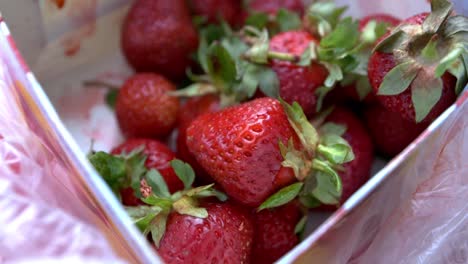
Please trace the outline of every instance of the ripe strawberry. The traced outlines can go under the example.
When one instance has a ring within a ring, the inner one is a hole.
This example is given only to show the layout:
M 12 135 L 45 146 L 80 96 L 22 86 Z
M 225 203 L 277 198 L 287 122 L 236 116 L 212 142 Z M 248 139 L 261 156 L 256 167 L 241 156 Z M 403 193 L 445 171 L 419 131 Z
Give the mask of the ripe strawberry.
M 136 0 L 132 6 L 124 22 L 121 37 L 121 43 L 124 54 L 127 60 L 134 69 L 141 72 L 150 71 L 158 72 L 171 79 L 175 80 L 184 76 L 186 68 L 190 65 L 190 54 L 197 49 L 198 41 L 198 37 L 195 29 L 192 23 L 189 11 L 184 0 Z
M 208 217 L 202 219 L 192 216 L 184 215 L 177 213 L 172 213 L 169 217 L 167 224 L 166 231 L 157 251 L 167 264 L 178 263 L 249 263 L 253 237 L 253 225 L 249 214 L 240 208 L 232 204 L 228 203 L 219 204 L 215 203 L 211 203 L 204 206 L 208 213 Z
M 198 163 L 195 158 L 190 152 L 187 146 L 186 139 L 187 134 L 186 131 L 192 122 L 194 120 L 199 116 L 205 113 L 214 112 L 220 110 L 219 99 L 216 95 L 206 95 L 205 96 L 189 98 L 181 108 L 179 112 L 178 120 L 177 153 L 178 157 L 191 165 L 197 173 L 198 177 L 205 181 L 210 180 L 209 176 L 204 170 Z
M 380 103 L 391 112 L 399 113 L 403 119 L 414 122 L 431 122 L 455 101 L 457 92 L 461 91 L 467 82 L 467 73 L 468 65 L 463 58 L 468 54 L 463 46 L 468 40 L 465 33 L 466 29 L 463 25 L 468 21 L 466 17 L 452 15 L 452 4 L 445 0 L 434 0 L 431 2 L 432 8 L 432 14 L 424 13 L 416 15 L 404 21 L 378 44 L 369 62 L 368 73 L 373 90 L 377 93 Z
M 398 154 L 407 146 L 427 127 L 428 123 L 421 123 L 417 124 L 411 121 L 404 119 L 397 113 L 390 112 L 380 105 L 375 104 L 367 107 L 364 114 L 368 130 L 373 140 L 375 146 L 378 151 L 385 156 L 392 157 Z
M 176 89 L 174 85 L 163 77 L 157 74 L 151 73 L 140 73 L 133 76 L 127 80 L 119 91 L 116 103 L 116 115 L 121 129 L 124 135 L 128 137 L 163 137 L 169 134 L 172 130 L 176 122 L 179 105 L 179 98 L 168 95 L 167 93 Z
M 328 76 L 328 72 L 326 68 L 320 64 L 313 62 L 307 67 L 300 66 L 292 62 L 283 60 L 273 60 L 270 65 L 276 73 L 280 83 L 280 87 L 279 91 L 280 95 L 286 102 L 291 103 L 295 101 L 299 103 L 307 116 L 309 116 L 315 113 L 317 101 L 316 90 L 323 85 Z M 305 31 L 287 31 L 279 34 L 273 37 L 270 42 L 270 50 L 277 52 L 289 53 L 300 57 L 309 46 L 311 42 L 318 43 L 316 39 L 309 33 Z
M 327 122 L 330 122 L 345 126 L 346 130 L 343 137 L 349 144 L 352 148 L 354 155 L 354 159 L 347 163 L 343 164 L 343 171 L 339 172 L 339 175 L 341 179 L 343 188 L 340 204 L 341 204 L 345 201 L 369 179 L 374 156 L 373 151 L 373 147 L 371 139 L 364 126 L 356 116 L 348 110 L 344 108 L 340 108 L 336 107 L 333 111 L 327 118 Z
M 303 2 L 300 0 L 254 0 L 250 1 L 248 7 L 251 11 L 271 14 L 275 14 L 281 9 L 285 9 L 296 12 L 300 14 L 304 14 L 305 8 Z
M 238 21 L 238 16 L 242 9 L 241 5 L 241 1 L 235 0 L 190 0 L 189 2 L 193 12 L 195 15 L 202 16 L 206 18 L 208 23 L 218 23 L 220 18 L 222 19 L 231 25 L 236 25 Z
M 270 98 L 261 98 L 243 104 L 225 109 L 219 112 L 206 114 L 201 116 L 194 120 L 187 130 L 187 146 L 196 159 L 217 183 L 234 199 L 241 203 L 251 206 L 258 206 L 267 197 L 278 189 L 294 181 L 294 175 L 290 169 L 282 168 L 281 163 L 283 159 L 279 150 L 278 141 L 285 143 L 288 139 L 297 137 L 281 105 L 277 100 Z
M 301 210 L 295 202 L 292 202 L 282 206 L 272 209 L 267 209 L 254 213 L 254 238 L 251 262 L 258 264 L 268 264 L 273 263 L 293 248 L 297 244 L 299 240 L 295 232 L 295 228 L 301 217 Z

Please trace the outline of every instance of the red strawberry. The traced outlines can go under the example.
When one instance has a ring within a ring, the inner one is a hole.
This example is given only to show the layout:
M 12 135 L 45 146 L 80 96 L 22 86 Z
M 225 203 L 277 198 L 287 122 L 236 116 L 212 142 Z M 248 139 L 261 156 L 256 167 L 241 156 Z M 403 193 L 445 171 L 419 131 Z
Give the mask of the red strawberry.
M 125 153 L 129 153 L 143 146 L 143 154 L 146 155 L 145 167 L 149 170 L 151 169 L 155 169 L 159 171 L 167 184 L 171 192 L 175 192 L 183 188 L 183 184 L 177 176 L 174 171 L 170 164 L 170 162 L 176 158 L 175 154 L 164 144 L 156 140 L 150 139 L 129 139 L 124 142 L 112 150 L 111 152 L 113 155 L 117 155 Z
M 194 14 L 196 15 L 205 17 L 209 23 L 218 23 L 220 18 L 224 20 L 231 25 L 235 25 L 238 21 L 238 16 L 242 9 L 241 5 L 241 1 L 235 0 L 190 0 L 190 5 Z
M 296 12 L 303 15 L 305 7 L 301 0 L 253 0 L 248 5 L 249 9 L 255 12 L 258 12 L 271 14 L 275 14 L 281 9 L 285 9 Z
M 354 159 L 351 161 L 342 165 L 344 171 L 338 173 L 342 182 L 343 189 L 340 204 L 345 201 L 369 179 L 374 156 L 373 151 L 373 147 L 371 139 L 364 126 L 356 116 L 348 110 L 344 108 L 335 108 L 332 113 L 328 116 L 326 121 L 346 126 L 346 131 L 343 135 L 343 137 L 349 144 L 352 148 L 354 155 Z
M 163 77 L 159 75 L 151 73 L 140 73 L 133 76 L 127 80 L 119 91 L 116 103 L 116 113 L 120 128 L 125 136 L 130 137 L 163 137 L 169 134 L 175 125 L 179 106 L 179 98 L 168 95 L 167 93 L 176 89 L 174 85 Z
M 278 189 L 296 180 L 290 168 L 282 168 L 281 164 L 283 158 L 279 150 L 278 141 L 285 143 L 291 138 L 297 138 L 295 132 L 288 122 L 288 119 L 281 105 L 277 100 L 270 98 L 261 98 L 243 104 L 225 109 L 219 112 L 206 114 L 199 117 L 187 128 L 187 146 L 202 166 L 225 191 L 234 199 L 246 205 L 257 206 L 271 194 Z
M 295 228 L 302 215 L 300 209 L 296 203 L 292 202 L 282 206 L 272 209 L 267 209 L 254 213 L 254 225 L 255 229 L 254 234 L 254 239 L 251 262 L 257 264 L 268 264 L 273 263 L 293 248 L 299 241 L 297 236 L 295 233 Z
M 468 19 L 460 16 L 451 16 L 451 3 L 444 0 L 433 0 L 432 5 L 432 14 L 424 13 L 416 15 L 404 21 L 379 43 L 369 62 L 368 72 L 370 83 L 380 102 L 389 111 L 399 113 L 402 118 L 414 122 L 431 122 L 456 100 L 456 91 L 461 91 L 466 84 L 466 71 L 467 65 L 459 62 L 462 56 L 466 56 L 466 52 L 459 46 L 467 40 L 457 27 L 461 27 Z M 453 74 L 457 74 L 458 82 L 456 79 Z
M 205 96 L 189 98 L 182 107 L 179 113 L 178 121 L 177 150 L 178 157 L 191 165 L 197 173 L 198 177 L 205 180 L 209 180 L 207 174 L 204 170 L 198 163 L 195 158 L 190 152 L 187 146 L 186 141 L 186 131 L 192 122 L 194 120 L 199 116 L 205 113 L 214 112 L 220 110 L 219 99 L 216 95 L 206 95 Z
M 157 251 L 164 261 L 169 264 L 184 263 L 229 263 L 235 264 L 240 263 L 249 263 L 253 237 L 253 225 L 248 213 L 237 207 L 229 203 L 219 204 L 212 203 L 205 205 L 209 217 L 202 219 L 177 213 L 172 213 L 169 217 L 164 235 Z
M 328 75 L 328 72 L 325 67 L 313 61 L 310 66 L 304 67 L 289 61 L 279 60 L 273 60 L 271 65 L 277 76 L 280 82 L 280 95 L 286 102 L 291 103 L 295 101 L 299 103 L 308 117 L 315 112 L 317 101 L 316 90 L 323 85 Z M 273 37 L 270 42 L 270 50 L 278 52 L 288 53 L 300 57 L 309 46 L 310 42 L 314 42 L 318 43 L 316 39 L 309 33 L 305 31 L 287 31 L 279 34 Z
M 380 105 L 370 105 L 364 112 L 368 130 L 378 151 L 385 156 L 392 157 L 398 154 L 407 146 L 427 127 L 428 123 L 423 123 L 417 124 L 411 121 L 404 119 L 397 113 L 390 112 Z
M 132 6 L 124 22 L 122 32 L 121 41 L 123 52 L 127 60 L 136 71 L 153 71 L 158 72 L 173 80 L 184 77 L 186 68 L 190 65 L 190 54 L 197 50 L 198 38 L 195 28 L 193 27 L 189 11 L 184 0 L 136 0 Z

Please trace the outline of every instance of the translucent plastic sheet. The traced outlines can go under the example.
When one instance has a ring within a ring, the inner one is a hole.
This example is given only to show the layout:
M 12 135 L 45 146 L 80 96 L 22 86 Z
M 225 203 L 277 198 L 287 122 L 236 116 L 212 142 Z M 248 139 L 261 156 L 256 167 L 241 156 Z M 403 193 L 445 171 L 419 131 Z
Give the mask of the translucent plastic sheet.
M 115 200 L 84 162 L 84 156 L 75 158 L 68 142 L 56 127 L 59 120 L 40 109 L 45 99 L 32 92 L 31 85 L 38 85 L 28 70 L 9 48 L 10 40 L 0 35 L 0 213 L 0 262 L 35 263 L 82 263 L 157 262 L 152 252 L 134 230 Z M 457 105 L 452 107 L 413 144 L 391 162 L 309 237 L 282 260 L 287 263 L 468 263 L 468 112 L 468 102 L 461 97 Z M 131 73 L 120 54 L 118 42 L 120 24 L 130 1 L 120 0 L 67 0 L 63 10 L 55 8 L 54 1 L 0 0 L 0 10 L 10 25 L 20 49 L 50 98 L 67 128 L 83 151 L 88 150 L 91 139 L 95 140 L 97 149 L 109 149 L 121 140 L 113 114 L 102 102 L 104 91 L 83 88 L 83 80 L 100 79 L 118 84 Z M 387 12 L 403 18 L 428 9 L 430 5 L 424 0 L 336 0 L 340 4 L 350 4 L 350 14 L 358 16 L 380 12 Z M 455 0 L 457 12 L 468 15 L 468 1 Z

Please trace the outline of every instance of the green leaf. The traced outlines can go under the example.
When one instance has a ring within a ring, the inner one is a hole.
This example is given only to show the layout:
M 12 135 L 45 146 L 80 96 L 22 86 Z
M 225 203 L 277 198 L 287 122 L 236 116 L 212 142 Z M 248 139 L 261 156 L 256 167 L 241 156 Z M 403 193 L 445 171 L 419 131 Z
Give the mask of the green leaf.
M 296 225 L 294 231 L 295 234 L 297 235 L 301 235 L 304 231 L 306 226 L 307 220 L 307 215 L 304 215 L 299 221 Z
M 192 198 L 188 196 L 183 196 L 178 200 L 173 203 L 173 209 L 180 214 L 193 216 L 194 217 L 200 218 L 204 218 L 208 217 L 208 213 L 206 209 L 197 207 L 197 205 L 196 201 Z
M 269 67 L 259 67 L 256 75 L 259 81 L 259 87 L 262 92 L 268 96 L 274 98 L 279 98 L 280 83 L 276 73 Z
M 195 179 L 195 173 L 191 166 L 189 164 L 177 159 L 175 159 L 170 162 L 172 167 L 174 170 L 179 179 L 184 183 L 184 189 L 187 190 L 191 188 Z
M 343 136 L 347 129 L 347 128 L 345 125 L 339 124 L 332 122 L 327 122 L 320 127 L 320 133 L 323 134 L 334 134 L 338 136 Z
M 163 237 L 166 230 L 166 226 L 168 217 L 169 214 L 165 212 L 162 212 L 157 215 L 154 218 L 150 225 L 150 230 L 153 242 L 155 244 L 156 248 L 159 248 L 160 242 Z
M 277 192 L 265 200 L 260 206 L 257 211 L 260 211 L 265 209 L 278 207 L 282 205 L 286 204 L 296 198 L 303 186 L 303 183 L 299 182 L 298 182 L 281 189 Z
M 390 24 L 383 22 L 379 22 L 376 20 L 370 20 L 372 21 L 368 22 L 362 31 L 361 36 L 361 40 L 364 42 L 368 44 L 372 44 L 376 42 L 379 38 L 386 34 L 387 31 L 390 25 Z
M 322 26 L 325 31 L 320 30 L 322 34 L 321 36 L 325 35 L 328 33 L 326 29 L 329 28 L 330 30 L 337 25 L 342 14 L 346 11 L 347 7 L 346 6 L 342 7 L 337 7 L 333 1 L 324 1 L 322 2 L 316 2 L 309 6 L 307 13 L 308 16 Z
M 422 70 L 414 80 L 412 86 L 411 92 L 412 100 L 414 106 L 415 112 L 415 118 L 417 123 L 421 122 L 425 118 L 440 99 L 442 94 L 443 84 L 441 78 L 434 78 L 433 73 L 426 72 L 425 70 Z
M 342 192 L 342 185 L 341 180 L 338 174 L 327 164 L 329 163 L 315 159 L 314 160 L 314 167 L 317 171 L 314 175 L 316 179 L 316 187 L 311 191 L 311 195 L 313 195 L 316 199 L 325 204 L 338 204 L 340 200 Z
M 313 162 L 313 167 L 316 171 L 324 173 L 329 178 L 327 182 L 331 184 L 336 192 L 341 194 L 342 186 L 341 180 L 337 172 L 332 168 L 328 162 L 316 159 L 314 159 Z M 320 183 L 317 177 L 317 185 L 318 187 Z M 317 198 L 320 200 L 318 197 Z
M 328 35 L 323 38 L 320 42 L 320 46 L 323 48 L 338 48 L 343 50 L 347 50 L 353 48 L 359 40 L 359 34 L 358 25 L 357 21 L 353 21 L 352 17 L 348 17 L 339 22 L 335 29 Z
M 380 86 L 377 95 L 396 95 L 401 93 L 406 90 L 416 77 L 419 71 L 419 68 L 415 67 L 413 62 L 409 61 L 400 64 L 396 66 L 386 74 Z
M 105 99 L 106 103 L 110 108 L 115 109 L 115 107 L 119 91 L 120 90 L 114 89 L 109 89 L 105 96 Z
M 459 57 L 457 61 L 454 62 L 448 70 L 451 74 L 457 78 L 457 84 L 456 82 L 455 92 L 457 95 L 460 94 L 467 84 L 468 80 L 468 66 L 464 61 L 463 57 Z
M 208 42 L 205 38 L 201 37 L 199 43 L 199 47 L 197 51 L 197 55 L 198 61 L 204 72 L 210 75 L 213 74 L 213 68 L 214 68 L 210 58 L 209 57 L 209 46 Z
M 114 192 L 118 192 L 125 184 L 126 174 L 126 167 L 124 158 L 114 156 L 105 152 L 100 151 L 90 155 L 87 157 L 96 170 L 103 178 L 109 186 Z
M 224 46 L 218 43 L 214 43 L 210 49 L 210 54 L 212 54 L 212 59 L 217 67 L 213 68 L 213 76 L 221 82 L 225 83 L 229 83 L 235 81 L 237 76 L 237 72 L 235 60 Z
M 385 38 L 376 45 L 373 51 L 373 52 L 377 51 L 385 53 L 391 53 L 395 50 L 401 47 L 403 42 L 404 43 L 409 40 L 410 36 L 403 31 L 400 27 L 396 27 L 390 34 L 390 35 Z
M 460 57 L 464 50 L 463 46 L 458 48 L 452 49 L 452 50 L 448 52 L 448 54 L 444 57 L 442 59 L 437 66 L 435 72 L 435 77 L 437 78 L 442 76 L 455 62 Z
M 295 131 L 299 138 L 304 149 L 309 153 L 314 153 L 319 140 L 319 136 L 316 130 L 309 122 L 300 105 L 295 101 L 291 106 L 283 100 L 279 99 L 283 107 L 288 118 L 289 122 Z
M 438 59 L 439 57 L 438 51 L 437 48 L 437 41 L 430 40 L 421 52 L 421 56 L 427 61 L 433 61 Z
M 341 69 L 338 65 L 330 63 L 323 62 L 322 64 L 326 67 L 329 73 L 324 83 L 326 87 L 332 87 L 337 83 L 335 82 L 339 81 L 343 79 L 343 73 Z
M 216 197 L 219 200 L 224 202 L 225 201 L 228 199 L 227 195 L 213 188 L 213 184 L 206 186 L 200 190 L 197 190 L 193 192 L 189 195 L 189 194 L 186 195 L 191 196 L 198 198 Z M 197 187 L 199 188 L 195 188 L 194 190 L 200 188 L 202 187 Z
M 248 63 L 245 68 L 245 71 L 242 77 L 240 85 L 242 86 L 239 90 L 243 91 L 246 94 L 247 98 L 251 98 L 255 93 L 259 84 L 259 72 L 263 66 L 259 66 L 255 64 Z
M 431 12 L 427 17 L 423 23 L 422 25 L 423 31 L 430 32 L 437 32 L 443 23 L 447 18 L 450 14 L 452 12 L 453 6 L 450 1 L 446 0 L 432 0 L 431 3 Z
M 250 61 L 261 64 L 266 64 L 268 63 L 269 41 L 268 30 L 264 29 L 256 42 L 245 54 L 246 57 L 248 57 Z
M 252 26 L 258 29 L 262 29 L 266 27 L 269 21 L 268 14 L 264 13 L 253 13 L 255 14 L 251 14 L 246 20 L 245 24 L 251 26 Z
M 460 15 L 456 15 L 458 16 L 450 16 L 447 20 L 443 27 L 441 29 L 441 34 L 443 39 L 447 39 L 452 36 L 459 33 L 468 32 L 468 18 Z
M 293 141 L 291 137 L 288 141 L 288 146 L 284 146 L 283 142 L 279 141 L 279 145 L 280 151 L 284 159 L 281 164 L 284 167 L 292 168 L 294 172 L 295 177 L 300 181 L 304 179 L 308 174 L 311 168 L 311 164 L 305 156 L 303 152 L 296 149 Z
M 205 83 L 201 82 L 202 83 L 194 83 L 186 87 L 169 93 L 174 96 L 189 97 L 204 96 L 202 95 L 213 94 L 218 93 L 219 91 L 213 84 L 209 83 Z
M 310 193 L 306 194 L 300 194 L 299 196 L 299 200 L 302 205 L 309 209 L 319 207 L 322 203 L 317 199 Z M 316 178 L 314 177 L 309 177 L 312 178 Z
M 146 173 L 145 178 L 147 182 L 152 189 L 152 192 L 156 195 L 160 197 L 166 198 L 170 197 L 170 193 L 167 185 L 164 179 L 157 169 L 152 169 Z
M 310 65 L 312 61 L 317 59 L 316 46 L 317 45 L 313 42 L 310 42 L 308 46 L 302 54 L 298 63 L 297 64 L 297 65 L 302 66 L 308 66 Z
M 332 87 L 322 86 L 316 89 L 315 93 L 317 96 L 317 100 L 316 111 L 319 112 L 322 110 L 323 100 L 324 102 L 325 96 L 334 88 Z
M 347 141 L 341 137 L 335 134 L 326 134 L 321 136 L 321 144 L 319 144 L 317 148 L 317 152 L 324 156 L 327 160 L 333 164 L 341 164 L 349 162 L 354 159 L 354 155 L 351 147 Z
M 279 26 L 280 31 L 283 32 L 297 29 L 301 27 L 301 20 L 300 16 L 296 13 L 283 8 L 282 8 L 277 12 L 276 21 Z
M 359 76 L 356 82 L 355 87 L 356 90 L 358 94 L 360 100 L 364 100 L 372 91 L 372 88 L 367 76 Z

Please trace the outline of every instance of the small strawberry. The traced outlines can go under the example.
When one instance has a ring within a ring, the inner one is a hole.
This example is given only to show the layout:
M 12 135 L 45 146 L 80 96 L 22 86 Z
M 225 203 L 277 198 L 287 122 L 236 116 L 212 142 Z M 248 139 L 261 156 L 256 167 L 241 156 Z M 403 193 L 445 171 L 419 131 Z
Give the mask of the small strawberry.
M 297 245 L 299 241 L 296 231 L 296 227 L 302 215 L 302 213 L 298 205 L 294 201 L 287 204 L 273 209 L 267 209 L 254 213 L 253 221 L 255 229 L 254 230 L 254 239 L 252 253 L 251 262 L 257 264 L 268 264 L 273 263 Z
M 250 257 L 253 237 L 253 225 L 248 211 L 242 209 L 230 203 L 209 202 L 203 199 L 214 196 L 223 201 L 227 199 L 225 195 L 217 191 L 210 185 L 192 188 L 195 177 L 195 173 L 189 165 L 179 160 L 173 160 L 171 164 L 177 175 L 184 184 L 184 189 L 175 193 L 170 193 L 164 180 L 155 169 L 147 175 L 147 181 L 153 191 L 141 199 L 147 204 L 134 207 L 128 207 L 127 211 L 134 220 L 136 225 L 145 235 L 149 235 L 158 253 L 166 263 L 248 263 Z
M 204 17 L 208 23 L 219 23 L 221 19 L 225 21 L 231 25 L 236 25 L 238 22 L 238 18 L 239 14 L 242 10 L 241 2 L 237 0 L 190 0 L 189 3 L 192 10 L 195 15 Z
M 179 107 L 179 99 L 168 94 L 176 89 L 172 83 L 160 75 L 152 73 L 139 73 L 126 80 L 118 94 L 116 104 L 116 114 L 119 125 L 124 135 L 128 137 L 163 137 L 168 135 L 174 127 L 177 119 L 177 115 Z
M 401 117 L 413 122 L 431 122 L 455 101 L 456 95 L 465 87 L 468 77 L 468 64 L 466 46 L 468 42 L 466 25 L 468 18 L 461 16 L 452 15 L 452 4 L 446 0 L 432 0 L 432 12 L 419 14 L 404 21 L 389 34 L 377 45 L 369 63 L 368 73 L 370 82 L 381 104 L 386 107 L 389 111 L 399 113 Z
M 184 0 L 137 0 L 133 4 L 128 13 L 123 25 L 121 39 L 121 43 L 124 54 L 127 60 L 134 69 L 140 72 L 158 72 L 171 79 L 176 80 L 184 76 L 186 68 L 190 65 L 190 54 L 197 49 L 198 41 L 197 33 L 192 23 L 189 11 Z
M 179 112 L 178 123 L 177 148 L 177 153 L 178 157 L 191 165 L 196 172 L 199 178 L 202 178 L 202 180 L 210 180 L 209 177 L 202 167 L 199 165 L 195 158 L 190 152 L 187 146 L 186 141 L 186 131 L 192 122 L 194 120 L 199 116 L 206 113 L 213 112 L 220 110 L 219 99 L 216 95 L 206 95 L 205 96 L 195 97 L 187 99 L 185 103 L 181 108 Z
M 373 140 L 376 149 L 382 154 L 388 157 L 392 157 L 398 154 L 405 148 L 427 127 L 428 123 L 416 123 L 402 118 L 398 113 L 391 112 L 379 105 L 376 104 L 366 107 L 364 114 L 368 130 Z
M 305 9 L 303 2 L 300 0 L 254 0 L 249 2 L 248 7 L 247 7 L 250 11 L 260 13 L 265 13 L 274 15 L 281 9 L 285 9 L 302 14 L 304 13 Z

